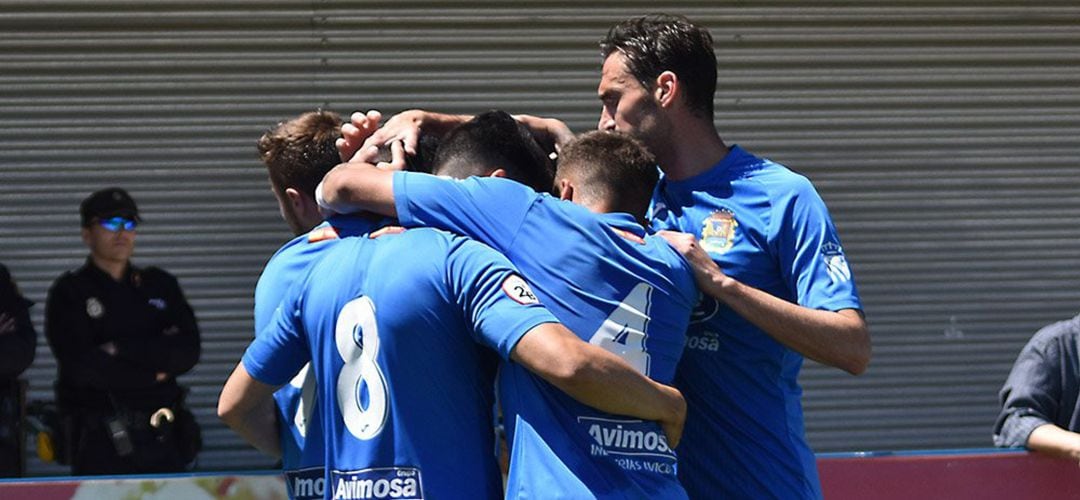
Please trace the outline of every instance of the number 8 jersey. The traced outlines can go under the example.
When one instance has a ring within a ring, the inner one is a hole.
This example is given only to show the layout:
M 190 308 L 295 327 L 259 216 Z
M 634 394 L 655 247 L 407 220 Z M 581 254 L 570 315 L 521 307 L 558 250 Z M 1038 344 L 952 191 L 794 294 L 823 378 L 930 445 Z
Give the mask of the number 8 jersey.
M 326 443 L 326 471 L 322 488 L 327 498 L 363 499 L 386 498 L 498 498 L 503 491 L 493 452 L 492 416 L 494 370 L 499 356 L 506 359 L 521 336 L 539 324 L 557 321 L 535 300 L 520 300 L 524 282 L 505 258 L 482 244 L 428 228 L 378 238 L 354 237 L 343 239 L 290 291 L 270 326 L 249 348 L 243 359 L 244 366 L 255 379 L 274 385 L 285 383 L 309 358 L 316 375 Z
M 683 349 L 688 322 L 698 294 L 688 263 L 661 238 L 647 234 L 631 215 L 620 213 L 596 214 L 579 205 L 536 192 L 521 183 L 499 178 L 471 178 L 459 181 L 416 173 L 396 172 L 393 179 L 394 201 L 401 224 L 432 226 L 468 235 L 502 252 L 525 274 L 540 300 L 567 327 L 584 340 L 616 353 L 644 374 L 661 383 L 670 384 Z M 676 478 L 677 457 L 668 446 L 658 424 L 605 413 L 579 403 L 519 365 L 506 362 L 500 374 L 500 398 L 511 448 L 511 461 L 506 498 L 682 498 L 686 495 Z

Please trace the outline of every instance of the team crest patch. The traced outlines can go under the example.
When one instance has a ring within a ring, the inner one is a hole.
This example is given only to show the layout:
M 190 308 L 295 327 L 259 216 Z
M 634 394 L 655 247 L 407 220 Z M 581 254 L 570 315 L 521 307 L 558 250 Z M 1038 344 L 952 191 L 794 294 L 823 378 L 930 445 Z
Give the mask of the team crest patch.
M 520 276 L 512 275 L 506 279 L 502 285 L 503 292 L 513 300 L 521 304 L 535 304 L 539 303 L 538 298 L 534 295 L 529 286 Z
M 86 302 L 86 312 L 90 318 L 97 319 L 103 316 L 104 312 L 104 307 L 102 303 L 95 297 L 89 297 Z
M 717 254 L 722 254 L 732 248 L 738 223 L 733 212 L 727 209 L 721 209 L 713 213 L 703 221 L 701 235 L 700 244 L 707 252 Z
M 851 272 L 841 247 L 838 243 L 830 242 L 823 245 L 821 249 L 821 254 L 825 264 L 827 272 L 831 279 L 835 283 L 844 283 L 850 281 L 851 277 Z

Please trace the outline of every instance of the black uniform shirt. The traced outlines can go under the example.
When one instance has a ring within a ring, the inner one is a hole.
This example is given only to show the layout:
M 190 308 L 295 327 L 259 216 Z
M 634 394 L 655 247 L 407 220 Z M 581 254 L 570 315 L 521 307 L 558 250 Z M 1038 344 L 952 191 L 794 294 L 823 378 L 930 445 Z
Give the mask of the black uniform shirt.
M 174 277 L 161 269 L 151 267 L 140 269 L 130 265 L 119 282 L 88 260 L 85 265 L 73 272 L 67 272 L 58 278 L 49 291 L 46 306 L 45 333 L 58 363 L 61 403 L 82 406 L 103 406 L 110 398 L 135 407 L 154 407 L 174 402 L 180 391 L 173 377 L 189 371 L 198 360 L 200 349 L 199 333 L 194 314 Z M 101 347 L 110 342 L 116 347 L 114 356 Z M 158 373 L 168 374 L 164 381 L 157 381 Z
M 14 321 L 14 331 L 4 334 L 0 334 L 0 384 L 5 380 L 14 379 L 29 367 L 34 358 L 36 345 L 36 334 L 29 315 L 29 308 L 33 303 L 22 296 L 19 292 L 6 267 L 0 264 L 0 312 L 5 314 Z

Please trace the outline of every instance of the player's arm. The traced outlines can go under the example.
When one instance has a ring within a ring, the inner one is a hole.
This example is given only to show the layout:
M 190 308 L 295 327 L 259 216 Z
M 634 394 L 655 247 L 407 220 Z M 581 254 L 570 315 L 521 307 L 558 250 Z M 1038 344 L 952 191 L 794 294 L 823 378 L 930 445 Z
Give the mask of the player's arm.
M 250 375 L 241 361 L 237 366 L 225 384 L 220 396 L 217 409 L 218 416 L 225 424 L 236 432 L 247 442 L 259 450 L 276 458 L 280 458 L 282 453 L 279 438 L 273 395 L 277 387 L 260 382 Z
M 405 154 L 416 155 L 420 135 L 443 136 L 455 127 L 472 119 L 472 115 L 447 114 L 415 109 L 411 109 L 393 116 L 380 127 L 381 113 L 374 111 L 352 113 L 350 122 L 341 127 L 342 137 L 336 144 L 342 160 L 347 161 L 370 154 L 379 147 L 398 142 L 403 143 Z M 544 118 L 531 115 L 520 114 L 513 117 L 528 129 L 545 150 L 554 151 L 573 138 L 573 133 L 565 123 L 553 118 Z
M 654 381 L 643 375 L 618 356 L 603 349 L 585 342 L 558 323 L 543 323 L 530 330 L 517 343 L 511 352 L 511 360 L 520 364 L 580 402 L 609 413 L 629 416 L 660 422 L 671 447 L 678 445 L 686 415 L 686 402 L 678 390 Z
M 693 269 L 697 283 L 702 292 L 723 303 L 785 346 L 817 362 L 842 369 L 856 375 L 863 373 L 870 361 L 871 349 L 869 332 L 861 312 L 853 308 L 836 311 L 815 310 L 792 303 L 740 282 L 726 275 L 699 244 L 692 234 L 665 231 L 658 232 L 687 259 Z
M 265 453 L 275 457 L 281 457 L 277 417 L 273 395 L 276 389 L 289 381 L 311 357 L 305 344 L 302 325 L 298 314 L 302 291 L 297 284 L 274 313 L 274 317 L 249 345 L 240 362 L 223 387 L 218 404 L 218 416 L 246 441 Z
M 343 161 L 349 161 L 360 153 L 396 142 L 403 143 L 405 153 L 415 156 L 421 135 L 431 135 L 441 137 L 458 125 L 472 119 L 471 115 L 454 115 L 416 109 L 412 109 L 396 114 L 379 127 L 381 115 L 378 111 L 369 111 L 365 113 L 355 112 L 350 117 L 350 122 L 341 127 L 342 138 L 337 141 L 336 146 Z
M 321 208 L 344 214 L 367 211 L 390 217 L 397 217 L 397 211 L 395 206 L 393 184 L 394 172 L 378 168 L 371 164 L 358 162 L 340 164 L 328 172 L 316 190 L 316 200 Z

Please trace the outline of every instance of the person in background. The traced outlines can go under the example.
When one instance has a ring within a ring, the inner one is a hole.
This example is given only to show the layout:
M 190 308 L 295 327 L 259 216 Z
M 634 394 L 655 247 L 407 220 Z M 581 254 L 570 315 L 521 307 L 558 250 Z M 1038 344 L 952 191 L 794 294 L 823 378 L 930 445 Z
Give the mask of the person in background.
M 70 432 L 67 439 L 73 475 L 173 472 L 183 471 L 194 460 L 201 445 L 199 427 L 184 404 L 185 392 L 175 378 L 193 368 L 200 357 L 200 335 L 194 313 L 174 276 L 156 267 L 139 268 L 131 263 L 140 216 L 135 201 L 123 188 L 108 188 L 91 193 L 80 205 L 82 239 L 91 253 L 81 268 L 63 273 L 51 286 L 46 301 L 45 334 L 57 362 L 58 376 L 55 387 L 58 406 Z
M 7 268 L 0 263 L 0 477 L 16 477 L 22 475 L 24 470 L 22 443 L 22 420 L 24 411 L 23 383 L 18 377 L 28 368 L 34 359 L 37 336 L 29 315 L 29 309 L 34 303 L 25 299 L 19 291 Z
M 993 435 L 994 444 L 999 447 L 1023 447 L 1080 462 L 1080 343 L 1080 315 L 1071 319 L 1054 323 L 1039 330 L 1022 349 L 999 395 L 1002 407 L 995 424 Z

